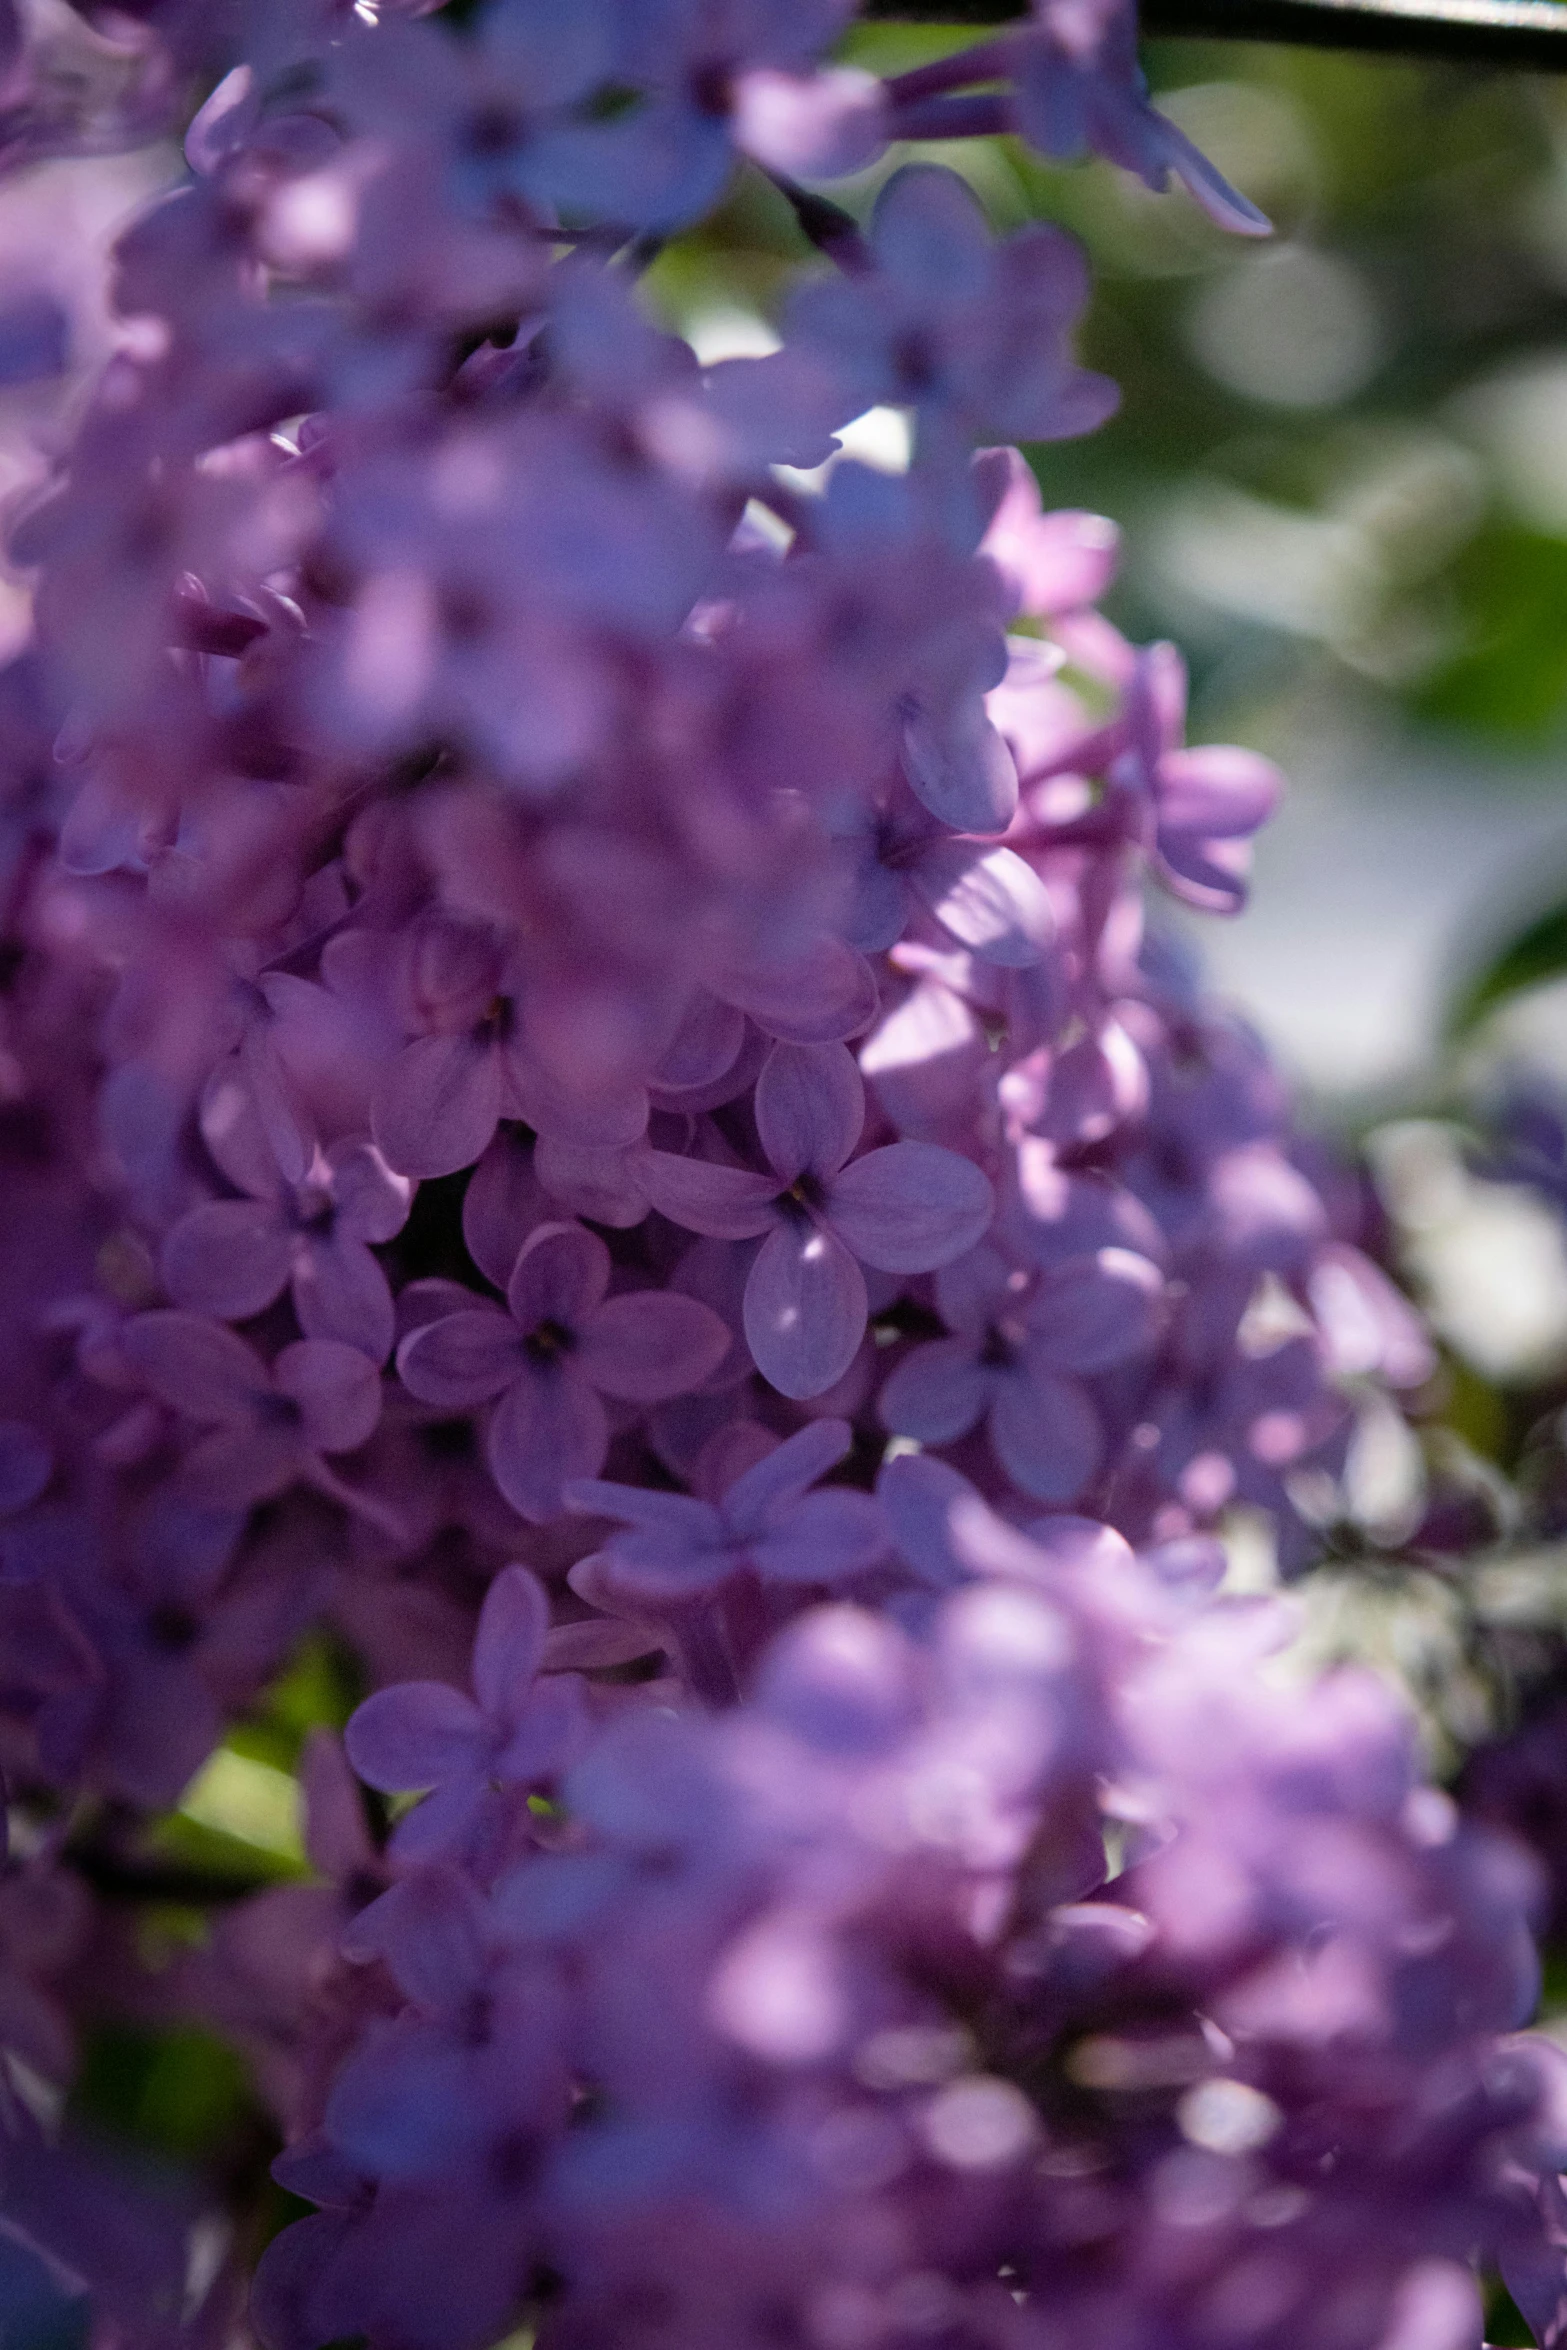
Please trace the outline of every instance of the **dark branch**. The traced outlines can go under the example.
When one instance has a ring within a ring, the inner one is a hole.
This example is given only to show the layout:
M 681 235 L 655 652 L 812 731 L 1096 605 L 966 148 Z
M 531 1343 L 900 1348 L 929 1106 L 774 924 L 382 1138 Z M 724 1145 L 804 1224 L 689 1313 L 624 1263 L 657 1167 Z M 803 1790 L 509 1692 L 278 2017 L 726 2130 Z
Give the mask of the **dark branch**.
M 1499 69 L 1567 72 L 1567 5 L 1561 0 L 1144 0 L 1140 20 L 1148 35 L 1228 39 L 1379 52 L 1415 58 L 1463 62 Z M 864 0 L 866 17 L 982 25 L 1015 21 L 1029 13 L 1019 0 Z

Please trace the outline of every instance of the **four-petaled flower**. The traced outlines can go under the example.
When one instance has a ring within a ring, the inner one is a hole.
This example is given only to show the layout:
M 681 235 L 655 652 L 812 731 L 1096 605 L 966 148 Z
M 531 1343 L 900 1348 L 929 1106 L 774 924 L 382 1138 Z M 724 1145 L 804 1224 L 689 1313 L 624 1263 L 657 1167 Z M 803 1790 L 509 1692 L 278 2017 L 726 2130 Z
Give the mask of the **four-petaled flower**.
M 639 1162 L 639 1179 L 651 1202 L 671 1220 L 712 1237 L 743 1240 L 766 1236 L 745 1283 L 743 1328 L 757 1366 L 774 1387 L 796 1399 L 821 1394 L 843 1375 L 864 1337 L 869 1305 L 861 1264 L 890 1273 L 924 1272 L 949 1263 L 975 1244 L 990 1224 L 994 1203 L 990 1182 L 973 1162 L 940 1146 L 902 1140 L 849 1160 L 864 1126 L 864 1087 L 846 1048 L 774 1046 L 758 1078 L 755 1099 L 756 1128 L 770 1174 L 651 1150 Z
M 118 1344 L 128 1364 L 153 1394 L 184 1416 L 208 1428 L 180 1463 L 180 1485 L 190 1499 L 232 1509 L 281 1494 L 299 1480 L 311 1483 L 341 1499 L 349 1497 L 325 1466 L 322 1456 L 352 1451 L 369 1439 L 381 1415 L 381 1382 L 375 1365 L 362 1351 L 335 1340 L 307 1339 L 283 1347 L 270 1368 L 247 1342 L 221 1324 L 181 1310 L 158 1309 L 135 1316 L 122 1329 Z
M 1127 1250 L 1108 1247 L 1035 1276 L 1012 1269 L 996 1251 L 983 1246 L 937 1278 L 937 1305 L 953 1336 L 917 1346 L 890 1375 L 879 1401 L 888 1428 L 927 1443 L 953 1442 L 985 1417 L 992 1447 L 1007 1473 L 1023 1491 L 1042 1501 L 1064 1503 L 1080 1493 L 1099 1465 L 1104 1443 L 1099 1415 L 1075 1375 L 1107 1369 L 1152 1347 L 1164 1279 L 1153 1264 Z
M 401 1861 L 470 1857 L 505 1828 L 507 1807 L 521 1792 L 551 1783 L 570 1762 L 588 1726 L 581 1681 L 575 1673 L 538 1677 L 549 1628 L 549 1601 L 533 1574 L 514 1564 L 495 1578 L 481 1610 L 472 1657 L 473 1700 L 441 1681 L 402 1683 L 373 1693 L 351 1717 L 344 1737 L 349 1757 L 362 1779 L 388 1793 L 420 1791 L 426 1798 L 398 1824 L 391 1847 Z
M 231 1321 L 259 1314 L 289 1286 L 300 1326 L 308 1338 L 338 1340 L 383 1363 L 395 1336 L 394 1306 L 387 1279 L 370 1246 L 392 1240 L 406 1222 L 413 1190 L 407 1178 L 393 1173 L 373 1145 L 353 1142 L 317 1153 L 303 1183 L 288 1184 L 275 1169 L 248 1172 L 241 1186 L 251 1197 L 207 1202 L 189 1211 L 169 1232 L 159 1259 L 165 1286 L 179 1307 Z
M 609 1297 L 611 1258 L 604 1241 L 573 1222 L 541 1224 L 518 1254 L 507 1289 L 508 1311 L 485 1302 L 435 1320 L 408 1334 L 398 1349 L 397 1368 L 406 1388 L 423 1402 L 464 1412 L 496 1398 L 486 1440 L 489 1465 L 504 1496 L 525 1517 L 540 1523 L 559 1512 L 563 1483 L 598 1472 L 608 1450 L 610 1426 L 602 1397 L 644 1406 L 665 1401 L 700 1385 L 729 1349 L 730 1333 L 712 1309 L 672 1292 L 643 1291 Z

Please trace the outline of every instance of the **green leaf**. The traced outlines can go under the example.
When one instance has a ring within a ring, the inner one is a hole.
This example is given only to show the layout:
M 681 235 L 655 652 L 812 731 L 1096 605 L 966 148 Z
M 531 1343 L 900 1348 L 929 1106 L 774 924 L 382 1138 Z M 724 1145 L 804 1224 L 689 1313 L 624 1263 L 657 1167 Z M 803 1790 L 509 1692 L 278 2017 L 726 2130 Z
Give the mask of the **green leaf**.
M 256 2110 L 246 2065 L 230 2047 L 202 2028 L 184 2027 L 160 2032 L 129 2025 L 106 2024 L 89 2035 L 69 2107 L 72 2118 L 144 2147 L 173 2162 L 219 2158 L 251 2121 Z
M 1534 987 L 1567 975 L 1567 900 L 1562 900 L 1540 913 L 1515 934 L 1457 994 L 1448 1012 L 1446 1026 L 1449 1036 L 1458 1040 L 1471 1032 L 1485 1016 L 1511 998 Z

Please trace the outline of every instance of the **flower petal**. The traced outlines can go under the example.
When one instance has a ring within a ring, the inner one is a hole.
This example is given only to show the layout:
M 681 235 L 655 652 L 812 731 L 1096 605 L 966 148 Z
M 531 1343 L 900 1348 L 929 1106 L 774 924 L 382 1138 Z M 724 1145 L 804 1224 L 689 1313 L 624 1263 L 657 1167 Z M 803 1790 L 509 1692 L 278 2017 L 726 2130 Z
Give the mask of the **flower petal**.
M 949 1443 L 971 1429 L 991 1399 L 996 1376 L 979 1365 L 974 1343 L 960 1337 L 918 1345 L 891 1371 L 878 1400 L 878 1411 L 886 1428 L 924 1443 Z
M 454 1173 L 475 1163 L 491 1140 L 502 1109 L 504 1079 L 495 1048 L 465 1035 L 430 1035 L 406 1045 L 380 1079 L 371 1109 L 375 1140 L 392 1168 L 409 1177 L 428 1178 Z
M 293 1251 L 292 1237 L 275 1209 L 260 1201 L 214 1201 L 192 1209 L 171 1228 L 160 1251 L 159 1266 L 165 1289 L 178 1307 L 224 1320 L 243 1320 L 259 1313 L 274 1301 L 288 1281 Z
M 1036 963 L 1054 935 L 1054 916 L 1049 896 L 1035 872 L 1012 850 L 957 840 L 936 840 L 926 847 L 908 874 L 912 886 L 944 929 L 977 957 L 998 966 L 1020 968 Z
M 1078 1495 L 1098 1467 L 1104 1446 L 1098 1416 L 1085 1392 L 1073 1380 L 1029 1376 L 1020 1370 L 1001 1383 L 988 1419 L 991 1442 L 1004 1469 L 1022 1491 L 1043 1502 L 1066 1503 Z
M 869 1310 L 864 1278 L 856 1261 L 832 1234 L 810 1225 L 791 1225 L 769 1234 L 747 1280 L 743 1313 L 745 1333 L 758 1369 L 781 1393 L 800 1400 L 827 1391 L 849 1367 L 864 1335 Z
M 327 1156 L 332 1169 L 332 1193 L 336 1211 L 335 1228 L 365 1243 L 385 1244 L 402 1231 L 412 1203 L 414 1187 L 406 1176 L 394 1172 L 374 1145 L 362 1142 L 334 1146 Z
M 878 1477 L 876 1491 L 892 1541 L 909 1566 L 925 1582 L 941 1590 L 966 1579 L 968 1571 L 954 1550 L 949 1523 L 953 1503 L 961 1499 L 979 1499 L 975 1487 L 949 1464 L 925 1454 L 907 1454 L 887 1461 Z
M 775 1203 L 779 1187 L 774 1178 L 700 1159 L 650 1149 L 636 1160 L 635 1176 L 654 1208 L 673 1222 L 709 1237 L 734 1240 L 753 1238 L 769 1230 L 779 1220 Z
M 764 1580 L 792 1584 L 831 1584 L 869 1568 L 887 1553 L 889 1535 L 879 1506 L 869 1494 L 841 1489 L 831 1489 L 806 1495 L 776 1529 L 751 1545 L 751 1559 Z
M 524 1243 L 508 1280 L 507 1299 L 513 1317 L 520 1331 L 531 1332 L 551 1323 L 566 1332 L 576 1331 L 598 1307 L 608 1286 L 612 1261 L 604 1240 L 573 1222 L 554 1222 L 538 1226 Z
M 463 1198 L 462 1227 L 465 1243 L 476 1265 L 496 1287 L 504 1291 L 527 1234 L 550 1214 L 535 1173 L 533 1153 L 515 1126 L 501 1126 L 474 1170 Z
M 491 1584 L 480 1613 L 472 1659 L 473 1684 L 480 1707 L 487 1716 L 498 1722 L 513 1723 L 539 1668 L 550 1620 L 550 1604 L 538 1579 L 520 1564 L 505 1567 Z
M 385 1363 L 395 1337 L 395 1311 L 386 1275 L 367 1245 L 339 1228 L 326 1241 L 310 1240 L 301 1251 L 294 1267 L 293 1299 L 300 1326 L 307 1337 L 336 1340 L 355 1348 L 377 1363 Z
M 843 1045 L 807 1046 L 776 1044 L 770 1051 L 757 1080 L 754 1109 L 759 1136 L 770 1163 L 785 1186 L 807 1171 L 824 1178 L 837 1174 L 858 1141 L 863 1127 L 865 1106 L 863 1080 L 852 1056 Z
M 518 1332 L 510 1316 L 487 1304 L 426 1323 L 405 1337 L 397 1352 L 397 1373 L 411 1394 L 426 1403 L 458 1409 L 472 1408 L 496 1395 L 516 1377 L 521 1356 Z
M 299 1404 L 302 1416 L 301 1434 L 306 1445 L 327 1454 L 351 1450 L 367 1440 L 378 1422 L 383 1398 L 378 1366 L 355 1347 L 333 1340 L 307 1339 L 284 1348 L 276 1359 L 274 1374 L 278 1390 Z
M 259 1398 L 271 1393 L 272 1378 L 255 1350 L 221 1324 L 184 1311 L 156 1310 L 132 1317 L 119 1333 L 119 1349 L 156 1396 L 193 1419 L 209 1424 L 243 1425 L 251 1419 Z
M 574 1358 L 575 1365 L 599 1391 L 625 1401 L 646 1404 L 662 1402 L 702 1385 L 729 1351 L 730 1330 L 715 1312 L 695 1299 L 665 1291 L 650 1290 L 608 1299 L 584 1324 Z
M 915 714 L 906 721 L 903 732 L 903 765 L 910 785 L 928 811 L 955 831 L 984 834 L 1003 832 L 1017 811 L 1018 779 L 1013 756 L 1004 738 L 985 716 L 976 698 L 974 705 Z
M 344 1740 L 350 1762 L 361 1780 L 385 1793 L 423 1791 L 477 1769 L 485 1743 L 484 1726 L 474 1701 L 442 1682 L 411 1682 L 377 1691 L 357 1708 L 345 1727 Z
M 566 1363 L 541 1374 L 528 1365 L 500 1400 L 491 1419 L 486 1446 L 491 1471 L 503 1496 L 522 1516 L 537 1524 L 546 1521 L 562 1511 L 562 1486 L 579 1478 L 593 1477 L 603 1465 L 610 1435 L 604 1408 L 593 1388 Z
M 738 1478 L 723 1495 L 720 1514 L 739 1540 L 760 1534 L 772 1518 L 791 1507 L 817 1480 L 846 1456 L 854 1439 L 849 1422 L 839 1418 L 823 1418 L 800 1429 Z
M 841 1042 L 863 1030 L 875 1016 L 879 999 L 875 976 L 863 957 L 838 939 L 824 938 L 806 955 L 788 964 L 753 967 L 726 973 L 721 986 L 724 999 L 747 1012 L 767 1034 L 779 1040 L 802 1044 Z
M 973 1162 L 940 1146 L 904 1140 L 871 1152 L 847 1166 L 831 1185 L 828 1213 L 833 1229 L 856 1256 L 877 1269 L 897 1273 L 921 1272 L 944 1265 L 978 1242 L 990 1226 L 995 1200 L 989 1180 Z
M 1087 1373 L 1109 1368 L 1153 1346 L 1165 1281 L 1155 1265 L 1125 1249 L 1107 1248 L 1057 1267 L 1044 1280 L 1025 1317 L 1030 1331 L 1029 1357 L 1039 1368 Z

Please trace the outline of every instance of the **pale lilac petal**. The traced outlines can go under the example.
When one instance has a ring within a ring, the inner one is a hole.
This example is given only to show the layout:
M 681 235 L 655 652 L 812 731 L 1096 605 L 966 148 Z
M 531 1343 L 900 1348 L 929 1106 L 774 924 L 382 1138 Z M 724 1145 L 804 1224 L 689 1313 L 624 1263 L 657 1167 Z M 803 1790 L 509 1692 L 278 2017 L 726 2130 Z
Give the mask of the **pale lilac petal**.
M 171 1310 L 156 1310 L 133 1317 L 119 1334 L 119 1349 L 150 1389 L 162 1400 L 200 1422 L 238 1425 L 249 1421 L 259 1399 L 271 1393 L 272 1379 L 256 1351 L 223 1325 L 192 1314 Z
M 828 1212 L 833 1228 L 853 1254 L 879 1270 L 895 1273 L 924 1272 L 948 1263 L 981 1240 L 992 1219 L 995 1199 L 988 1178 L 970 1160 L 936 1145 L 904 1141 L 875 1150 L 846 1167 L 831 1185 Z
M 924 806 L 944 824 L 961 833 L 994 834 L 1004 831 L 1018 808 L 1018 777 L 1013 755 L 1004 738 L 984 715 L 976 700 L 973 708 L 915 714 L 906 721 L 903 732 L 903 762 L 908 781 Z
M 803 1044 L 839 1043 L 861 1032 L 875 1016 L 879 999 L 874 973 L 863 957 L 837 939 L 823 939 L 808 955 L 792 963 L 727 973 L 722 984 L 723 998 L 748 1013 L 767 1034 L 781 1041 Z
M 393 1172 L 378 1149 L 367 1142 L 335 1146 L 327 1155 L 331 1170 L 336 1229 L 365 1244 L 385 1244 L 403 1229 L 413 1200 L 414 1186 L 406 1175 Z
M 731 132 L 736 144 L 770 170 L 793 179 L 838 178 L 870 166 L 884 148 L 888 136 L 886 99 L 881 81 L 859 67 L 826 67 L 811 73 L 787 73 L 760 66 L 738 74 L 733 81 Z
M 582 1326 L 573 1360 L 577 1368 L 599 1391 L 630 1403 L 659 1403 L 702 1385 L 730 1349 L 731 1333 L 718 1315 L 695 1299 L 663 1291 L 646 1291 L 608 1299 Z
M 169 1232 L 160 1251 L 159 1268 L 165 1289 L 179 1307 L 225 1320 L 248 1319 L 272 1303 L 288 1282 L 293 1252 L 292 1237 L 274 1207 L 252 1200 L 210 1202 L 189 1211 Z
M 528 1365 L 496 1406 L 487 1437 L 487 1458 L 501 1494 L 524 1517 L 539 1524 L 557 1515 L 563 1506 L 562 1485 L 596 1475 L 608 1450 L 609 1430 L 603 1406 L 593 1388 L 566 1364 L 541 1374 Z
M 1151 1348 L 1157 1333 L 1164 1281 L 1156 1266 L 1126 1250 L 1111 1248 L 1059 1266 L 1045 1279 L 1027 1313 L 1030 1360 L 1043 1369 L 1092 1373 L 1115 1365 Z
M 808 1494 L 776 1529 L 750 1545 L 752 1562 L 765 1580 L 793 1584 L 831 1584 L 869 1568 L 885 1555 L 888 1544 L 887 1530 L 877 1503 L 869 1494 L 846 1490 L 829 1490 Z
M 976 844 L 946 839 L 929 844 L 909 872 L 910 883 L 942 927 L 978 958 L 1001 967 L 1023 968 L 1037 962 L 1054 935 L 1054 915 L 1049 897 L 1037 874 L 1013 851 L 1002 847 L 981 851 Z
M 890 1121 L 901 1130 L 915 1133 L 969 1115 L 977 1080 L 991 1057 L 986 1036 L 970 1005 L 937 978 L 927 976 L 880 1023 L 860 1053 L 860 1065 Z
M 1241 839 L 1212 839 L 1161 826 L 1153 866 L 1162 884 L 1183 902 L 1205 912 L 1227 915 L 1239 912 L 1245 906 L 1252 859 L 1251 842 Z
M 389 1840 L 389 1853 L 398 1864 L 417 1866 L 465 1851 L 483 1820 L 485 1810 L 492 1799 L 486 1780 L 474 1774 L 454 1777 L 428 1795 L 396 1822 Z
M 463 1197 L 462 1220 L 463 1237 L 474 1263 L 497 1288 L 505 1290 L 523 1243 L 532 1229 L 550 1216 L 535 1171 L 533 1154 L 515 1126 L 501 1126 L 476 1166 Z
M 877 1406 L 885 1427 L 924 1443 L 949 1443 L 970 1430 L 990 1401 L 996 1376 L 979 1365 L 972 1341 L 952 1337 L 917 1346 L 893 1370 L 882 1389 Z
M 1103 1439 L 1098 1417 L 1087 1395 L 1071 1380 L 1013 1374 L 1000 1385 L 988 1419 L 991 1441 L 1002 1466 L 1020 1489 L 1041 1502 L 1065 1503 L 1075 1498 L 1093 1475 L 1102 1457 Z
M 854 1439 L 849 1422 L 838 1418 L 823 1418 L 797 1431 L 734 1481 L 722 1498 L 721 1515 L 739 1539 L 749 1539 L 763 1530 L 770 1519 L 800 1499 L 813 1484 L 846 1456 Z
M 365 1243 L 337 1229 L 329 1240 L 308 1240 L 295 1261 L 292 1294 L 300 1326 L 306 1337 L 337 1340 L 359 1350 L 378 1364 L 385 1363 L 395 1337 L 395 1311 L 391 1292 L 381 1266 Z
M 608 1248 L 601 1238 L 572 1222 L 556 1222 L 539 1226 L 527 1239 L 511 1272 L 507 1292 L 511 1313 L 520 1330 L 528 1333 L 550 1323 L 563 1332 L 578 1330 L 603 1299 L 610 1278 L 611 1264 Z
M 1160 827 L 1207 838 L 1233 837 L 1253 834 L 1274 812 L 1285 790 L 1283 774 L 1272 761 L 1238 746 L 1212 745 L 1166 753 L 1158 765 L 1157 806 Z
M 429 1789 L 478 1768 L 486 1742 L 481 1714 L 471 1699 L 442 1682 L 412 1682 L 381 1690 L 364 1701 L 349 1719 L 344 1734 L 347 1755 L 360 1779 L 385 1793 Z
M 371 1111 L 375 1140 L 393 1169 L 411 1177 L 430 1178 L 453 1173 L 476 1162 L 492 1138 L 503 1108 L 503 1080 L 499 1058 L 493 1047 L 465 1035 L 421 1037 L 404 1047 L 378 1084 Z
M 549 1602 L 540 1583 L 525 1567 L 514 1565 L 504 1568 L 490 1586 L 479 1616 L 472 1661 L 473 1686 L 482 1711 L 495 1721 L 512 1721 L 539 1667 L 550 1618 Z
M 353 1346 L 330 1340 L 307 1339 L 284 1348 L 275 1360 L 274 1373 L 278 1390 L 300 1406 L 304 1442 L 326 1454 L 351 1450 L 367 1440 L 379 1420 L 382 1398 L 381 1380 L 376 1364 Z
M 650 1150 L 637 1159 L 636 1176 L 654 1209 L 684 1228 L 715 1238 L 734 1240 L 754 1238 L 778 1223 L 776 1179 L 701 1159 Z
M 500 1393 L 517 1375 L 520 1358 L 519 1334 L 510 1316 L 493 1307 L 482 1305 L 423 1324 L 404 1338 L 397 1352 L 397 1371 L 403 1383 L 420 1401 L 457 1410 L 469 1409 Z
M 800 1400 L 827 1391 L 845 1374 L 865 1333 L 868 1305 L 864 1277 L 853 1257 L 833 1235 L 808 1225 L 789 1225 L 769 1235 L 748 1277 L 744 1301 L 744 1328 L 758 1370 L 782 1393 Z
M 769 1053 L 757 1081 L 754 1109 L 758 1132 L 766 1155 L 783 1185 L 808 1172 L 824 1179 L 837 1173 L 859 1140 L 865 1111 L 863 1082 L 852 1055 L 842 1045 L 808 1046 L 776 1044 Z
M 924 1454 L 905 1454 L 886 1463 L 878 1477 L 876 1491 L 892 1541 L 909 1566 L 927 1583 L 941 1589 L 965 1579 L 967 1571 L 953 1547 L 949 1521 L 954 1502 L 979 1500 L 975 1487 L 949 1464 Z

